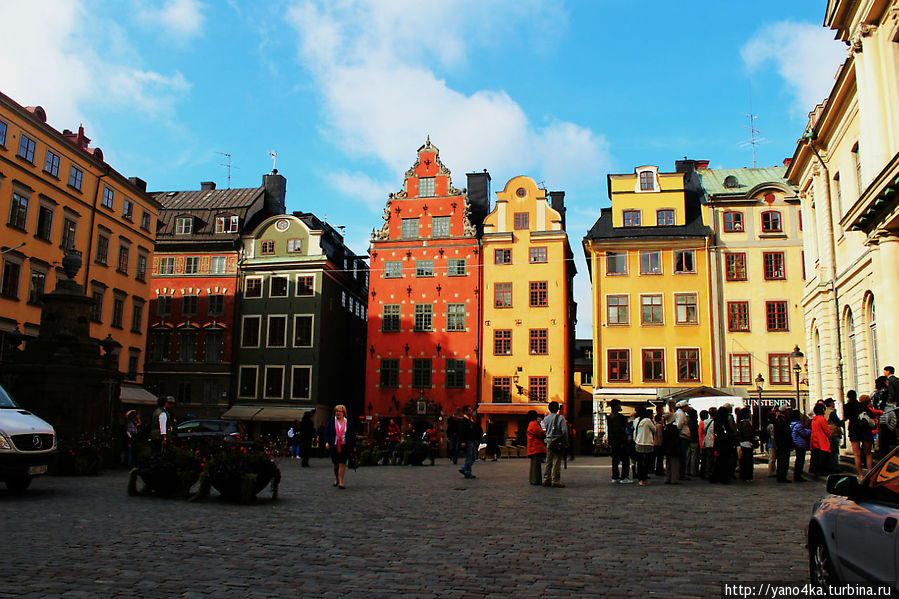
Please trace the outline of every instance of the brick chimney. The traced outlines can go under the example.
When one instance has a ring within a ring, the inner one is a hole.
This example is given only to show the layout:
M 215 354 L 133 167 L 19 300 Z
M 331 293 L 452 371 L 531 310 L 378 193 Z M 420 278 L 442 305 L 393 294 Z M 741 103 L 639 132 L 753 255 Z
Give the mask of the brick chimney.
M 77 134 L 67 129 L 63 131 L 64 138 L 78 147 L 83 150 L 88 150 L 89 144 L 91 140 L 85 136 L 83 125 L 80 125 Z
M 204 181 L 206 182 L 201 182 L 201 190 L 204 191 L 211 191 L 216 189 L 216 183 L 213 181 Z

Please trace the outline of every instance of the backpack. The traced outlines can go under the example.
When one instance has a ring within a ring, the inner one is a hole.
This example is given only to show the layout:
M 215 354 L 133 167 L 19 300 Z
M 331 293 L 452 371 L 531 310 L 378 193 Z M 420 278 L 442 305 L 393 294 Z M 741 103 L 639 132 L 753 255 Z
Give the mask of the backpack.
M 680 437 L 678 427 L 673 423 L 664 425 L 662 439 L 662 446 L 664 451 L 679 451 L 680 443 Z

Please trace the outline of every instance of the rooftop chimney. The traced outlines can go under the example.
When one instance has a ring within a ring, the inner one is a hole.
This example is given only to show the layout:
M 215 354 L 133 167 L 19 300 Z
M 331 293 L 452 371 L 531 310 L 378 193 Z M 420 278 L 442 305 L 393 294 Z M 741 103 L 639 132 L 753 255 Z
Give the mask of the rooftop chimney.
M 204 191 L 211 191 L 216 189 L 216 183 L 213 181 L 204 181 L 206 182 L 201 182 L 201 190 Z
M 486 216 L 490 210 L 490 187 L 491 177 L 485 168 L 482 173 L 467 173 L 467 194 L 470 205 L 470 218 L 471 222 L 476 228 L 478 238 L 483 234 L 483 223 Z
M 146 192 L 147 186 L 147 182 L 137 177 L 129 177 L 129 181 L 137 188 L 141 191 Z
M 77 134 L 67 129 L 63 131 L 63 137 L 81 149 L 87 150 L 91 140 L 84 135 L 84 126 L 80 126 Z
M 269 215 L 284 214 L 286 211 L 286 178 L 279 174 L 276 169 L 270 174 L 263 175 L 263 186 L 265 189 L 264 211 Z
M 785 167 L 789 167 L 792 161 L 792 158 L 786 158 L 783 160 L 783 164 Z
M 550 204 L 553 209 L 560 213 L 562 229 L 565 230 L 566 226 L 566 220 L 565 216 L 566 210 L 564 203 L 565 191 L 551 191 L 547 193 L 550 197 Z

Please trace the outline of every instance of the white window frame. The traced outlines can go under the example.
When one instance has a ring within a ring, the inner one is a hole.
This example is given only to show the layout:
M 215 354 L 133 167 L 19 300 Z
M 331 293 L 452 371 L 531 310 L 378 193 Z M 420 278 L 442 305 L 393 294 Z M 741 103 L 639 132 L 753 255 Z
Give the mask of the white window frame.
M 241 320 L 240 343 L 240 348 L 260 348 L 262 340 L 261 338 L 262 332 L 261 328 L 262 320 L 262 315 L 256 314 L 250 315 L 243 315 Z M 246 323 L 247 319 L 257 319 L 259 323 L 257 333 L 257 345 L 244 345 L 244 332 L 246 328 Z
M 176 218 L 175 227 L 175 235 L 189 235 L 193 233 L 193 220 L 194 220 L 192 216 L 182 216 Z
M 289 297 L 289 275 L 270 275 L 269 280 L 269 298 L 285 298 Z M 272 292 L 272 285 L 275 279 L 284 279 L 285 283 L 285 289 L 283 295 L 274 295 Z
M 285 368 L 283 365 L 266 365 L 264 368 L 264 377 L 262 389 L 263 399 L 284 399 L 284 392 L 285 376 L 284 378 Z M 267 392 L 269 372 L 276 370 L 281 370 L 281 395 L 268 395 Z
M 311 399 L 313 386 L 313 370 L 311 366 L 303 365 L 297 366 L 295 365 L 291 367 L 291 378 L 290 399 L 307 400 Z M 293 394 L 294 388 L 294 383 L 296 375 L 296 371 L 300 369 L 307 370 L 309 371 L 309 395 L 305 397 L 297 396 Z
M 299 314 L 294 314 L 293 331 L 293 347 L 298 348 L 310 348 L 314 346 L 315 324 L 315 315 L 312 313 L 303 313 Z M 296 344 L 296 339 L 297 319 L 302 317 L 308 317 L 311 319 L 310 336 L 310 343 L 307 345 L 300 345 Z
M 244 365 L 239 366 L 237 394 L 239 398 L 248 398 L 255 399 L 259 386 L 259 382 L 258 378 L 259 368 L 258 366 Z M 243 381 L 244 371 L 253 370 L 255 381 L 254 390 L 252 395 L 241 395 L 240 393 L 243 386 Z
M 245 278 L 244 293 L 243 297 L 246 299 L 261 299 L 264 295 L 263 286 L 264 288 L 264 277 L 260 276 L 248 276 Z M 259 285 L 259 295 L 248 296 L 246 293 L 248 287 L 247 283 L 252 280 L 254 281 L 258 280 L 260 284 Z
M 265 348 L 287 348 L 288 324 L 287 314 L 269 314 L 266 319 L 266 331 Z M 270 334 L 271 320 L 274 318 L 283 318 L 284 322 L 284 335 L 283 344 L 279 345 L 272 345 L 270 342 Z
M 227 271 L 227 256 L 212 256 L 210 259 L 210 274 L 225 274 Z M 221 268 L 220 269 L 216 268 L 216 264 L 220 264 Z
M 317 273 L 304 273 L 296 275 L 295 282 L 295 288 L 294 297 L 314 297 L 317 281 Z M 312 293 L 306 294 L 299 294 L 300 287 L 297 281 L 301 278 L 311 277 L 312 283 L 310 287 Z

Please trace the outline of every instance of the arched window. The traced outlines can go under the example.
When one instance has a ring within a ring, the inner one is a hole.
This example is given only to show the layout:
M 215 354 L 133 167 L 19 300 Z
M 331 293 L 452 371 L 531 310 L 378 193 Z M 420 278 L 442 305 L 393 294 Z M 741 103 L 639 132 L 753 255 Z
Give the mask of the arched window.
M 762 218 L 762 233 L 769 233 L 782 232 L 782 220 L 780 211 L 770 210 L 762 212 L 761 216 Z
M 854 325 L 854 321 L 851 309 L 847 308 L 844 317 L 844 335 L 847 341 L 846 350 L 844 353 L 844 363 L 847 367 L 848 383 L 851 389 L 858 390 L 858 370 L 857 366 L 858 362 L 857 344 Z
M 879 362 L 877 351 L 877 339 L 876 314 L 873 294 L 868 293 L 865 298 L 864 318 L 868 329 L 867 347 L 868 351 L 867 354 L 871 361 L 871 365 L 869 369 L 870 377 L 873 378 L 879 374 Z

